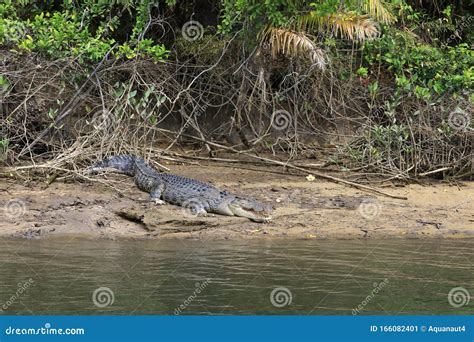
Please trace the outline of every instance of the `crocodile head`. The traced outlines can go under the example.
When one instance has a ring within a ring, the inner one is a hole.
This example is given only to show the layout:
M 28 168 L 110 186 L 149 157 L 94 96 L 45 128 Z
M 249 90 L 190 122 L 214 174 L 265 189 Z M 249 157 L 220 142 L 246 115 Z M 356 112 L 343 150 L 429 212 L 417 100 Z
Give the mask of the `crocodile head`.
M 270 221 L 272 217 L 271 216 L 273 209 L 270 205 L 263 204 L 256 200 L 251 198 L 236 197 L 228 203 L 228 207 L 233 214 L 237 216 L 249 218 L 251 220 L 257 222 L 264 222 L 266 223 Z

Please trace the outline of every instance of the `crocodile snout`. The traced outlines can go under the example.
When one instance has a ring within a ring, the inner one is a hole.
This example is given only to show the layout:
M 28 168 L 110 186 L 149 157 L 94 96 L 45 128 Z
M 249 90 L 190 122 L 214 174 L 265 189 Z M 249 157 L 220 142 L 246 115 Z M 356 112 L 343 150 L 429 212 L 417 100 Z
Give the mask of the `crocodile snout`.
M 229 204 L 229 208 L 234 215 L 244 217 L 256 222 L 267 223 L 271 220 L 272 216 L 273 208 L 254 199 L 248 198 L 237 197 Z

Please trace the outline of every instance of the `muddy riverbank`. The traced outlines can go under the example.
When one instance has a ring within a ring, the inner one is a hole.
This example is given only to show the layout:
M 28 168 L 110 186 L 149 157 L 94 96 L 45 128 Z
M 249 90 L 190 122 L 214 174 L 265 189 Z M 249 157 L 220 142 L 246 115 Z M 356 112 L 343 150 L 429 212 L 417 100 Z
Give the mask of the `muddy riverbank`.
M 454 185 L 432 182 L 428 184 L 384 188 L 383 190 L 395 195 L 406 196 L 409 200 L 401 200 L 375 195 L 345 186 L 315 179 L 310 181 L 303 176 L 295 176 L 218 166 L 173 166 L 171 172 L 205 181 L 234 192 L 253 196 L 274 206 L 275 210 L 272 222 L 267 224 L 255 223 L 243 218 L 218 216 L 210 217 L 195 217 L 183 208 L 170 205 L 158 206 L 148 201 L 148 195 L 137 189 L 130 178 L 120 175 L 94 176 L 95 181 L 55 182 L 47 187 L 41 183 L 22 184 L 19 180 L 2 178 L 0 193 L 0 236 L 38 238 L 56 235 L 78 235 L 99 238 L 167 238 L 172 237 L 210 239 L 265 238 L 317 239 L 338 238 L 343 239 L 366 238 L 423 238 L 434 237 L 457 238 L 474 237 L 474 184 L 470 182 Z

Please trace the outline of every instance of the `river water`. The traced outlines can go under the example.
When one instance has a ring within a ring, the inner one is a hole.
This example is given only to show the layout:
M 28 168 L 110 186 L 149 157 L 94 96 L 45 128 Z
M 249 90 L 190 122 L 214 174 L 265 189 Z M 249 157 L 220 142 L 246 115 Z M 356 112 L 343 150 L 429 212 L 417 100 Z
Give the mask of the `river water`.
M 90 240 L 75 238 L 50 239 L 38 240 L 0 240 L 0 314 L 179 314 L 183 315 L 258 314 L 348 315 L 357 314 L 474 314 L 474 298 L 468 304 L 469 295 L 474 296 L 474 240 L 333 240 L 311 241 L 306 240 L 214 241 L 178 240 L 132 241 Z

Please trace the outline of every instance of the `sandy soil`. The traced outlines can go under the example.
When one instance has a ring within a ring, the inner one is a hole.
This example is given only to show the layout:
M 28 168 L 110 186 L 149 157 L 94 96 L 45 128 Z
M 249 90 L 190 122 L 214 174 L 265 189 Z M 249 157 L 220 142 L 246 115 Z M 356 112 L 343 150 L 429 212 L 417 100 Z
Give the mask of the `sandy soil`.
M 388 188 L 382 189 L 386 192 L 409 197 L 406 201 L 377 196 L 349 187 L 319 180 L 309 181 L 303 176 L 295 176 L 217 166 L 171 166 L 174 173 L 210 182 L 234 192 L 249 195 L 272 204 L 275 208 L 274 219 L 270 224 L 255 223 L 243 218 L 218 216 L 212 217 L 194 217 L 185 209 L 170 205 L 158 206 L 148 201 L 148 195 L 137 189 L 130 178 L 120 175 L 96 176 L 98 180 L 110 182 L 119 192 L 98 182 L 53 183 L 48 187 L 38 183 L 24 185 L 12 179 L 0 179 L 0 236 L 35 238 L 67 234 L 109 238 L 167 238 L 172 237 L 209 239 L 262 238 L 273 237 L 307 239 L 339 238 L 343 239 L 399 237 L 406 238 L 434 237 L 457 238 L 474 237 L 474 183 L 470 182 L 455 186 L 439 183 Z

